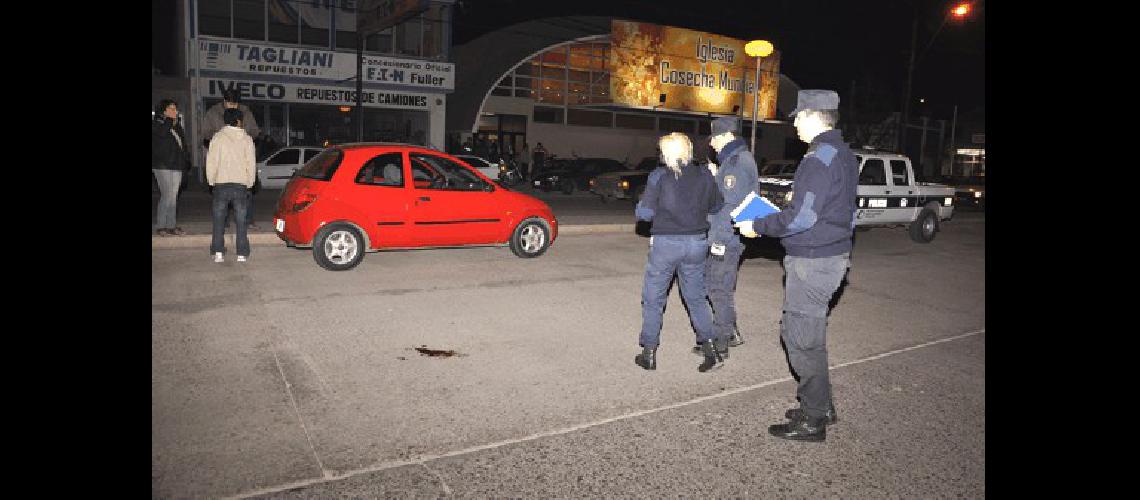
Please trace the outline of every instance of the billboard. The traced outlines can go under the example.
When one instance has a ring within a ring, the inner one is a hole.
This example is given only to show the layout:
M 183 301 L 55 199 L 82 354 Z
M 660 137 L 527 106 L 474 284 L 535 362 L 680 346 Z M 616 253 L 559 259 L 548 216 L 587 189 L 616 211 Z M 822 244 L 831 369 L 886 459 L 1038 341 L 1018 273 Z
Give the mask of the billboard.
M 611 27 L 610 92 L 614 104 L 636 107 L 725 114 L 733 114 L 733 106 L 742 106 L 744 118 L 751 118 L 755 87 L 756 59 L 744 52 L 745 41 L 709 33 L 653 24 L 614 20 Z M 760 72 L 761 80 L 758 119 L 775 119 L 779 79 L 779 51 L 761 59 Z M 658 100 L 663 93 L 665 97 L 664 104 Z

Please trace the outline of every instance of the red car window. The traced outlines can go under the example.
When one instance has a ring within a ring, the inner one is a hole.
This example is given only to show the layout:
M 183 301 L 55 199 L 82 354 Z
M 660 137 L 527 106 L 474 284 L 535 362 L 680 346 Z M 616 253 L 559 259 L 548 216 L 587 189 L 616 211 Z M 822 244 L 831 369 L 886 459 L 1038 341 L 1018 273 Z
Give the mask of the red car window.
M 340 164 L 343 157 L 343 153 L 338 147 L 325 150 L 314 158 L 298 171 L 299 176 L 305 178 L 326 181 L 330 180 Z

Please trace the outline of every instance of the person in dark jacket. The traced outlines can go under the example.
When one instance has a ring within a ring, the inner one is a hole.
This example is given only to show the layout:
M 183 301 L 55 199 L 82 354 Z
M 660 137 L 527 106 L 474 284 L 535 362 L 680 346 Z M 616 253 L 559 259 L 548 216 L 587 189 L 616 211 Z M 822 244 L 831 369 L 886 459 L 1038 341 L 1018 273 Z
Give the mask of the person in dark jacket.
M 789 422 L 769 426 L 769 434 L 786 439 L 822 442 L 826 437 L 826 426 L 837 421 L 829 379 L 826 334 L 829 302 L 849 268 L 855 222 L 858 163 L 839 130 L 833 128 L 838 119 L 839 98 L 837 92 L 826 90 L 801 90 L 798 94 L 798 105 L 792 113 L 799 138 L 810 145 L 794 175 L 794 195 L 786 210 L 752 221 L 742 221 L 737 224 L 742 234 L 751 238 L 761 234 L 780 238 L 786 252 L 784 263 L 786 278 L 781 333 L 791 367 L 799 377 L 797 392 L 801 407 L 789 409 L 785 414 Z
M 757 188 L 758 180 L 757 166 L 751 152 L 743 140 L 735 135 L 738 125 L 737 117 L 721 117 L 711 123 L 710 149 L 715 150 L 719 165 L 710 161 L 709 167 L 724 198 L 725 204 L 721 210 L 709 217 L 710 226 L 709 237 L 711 250 L 706 260 L 706 280 L 710 302 L 712 306 L 717 337 L 717 346 L 727 353 L 727 346 L 738 346 L 745 343 L 736 324 L 735 291 L 740 261 L 745 247 L 733 226 L 731 213 L 747 196 Z
M 157 209 L 156 232 L 159 236 L 180 236 L 185 234 L 184 230 L 176 225 L 177 197 L 184 171 L 189 166 L 186 138 L 180 121 L 176 102 L 170 99 L 162 99 L 156 107 L 154 120 L 152 122 L 152 170 L 161 194 Z
M 656 168 L 648 177 L 644 192 L 634 212 L 639 220 L 652 221 L 649 253 L 642 292 L 642 327 L 638 343 L 644 350 L 634 358 L 636 364 L 647 370 L 656 370 L 656 354 L 669 287 L 674 274 L 678 275 L 681 293 L 689 309 L 690 319 L 705 358 L 697 370 L 704 372 L 722 365 L 724 358 L 714 345 L 714 330 L 704 282 L 705 258 L 710 249 L 706 234 L 709 228 L 708 217 L 722 208 L 723 200 L 712 176 L 705 167 L 692 162 L 692 144 L 684 134 L 672 133 L 659 139 L 659 147 L 664 165 Z

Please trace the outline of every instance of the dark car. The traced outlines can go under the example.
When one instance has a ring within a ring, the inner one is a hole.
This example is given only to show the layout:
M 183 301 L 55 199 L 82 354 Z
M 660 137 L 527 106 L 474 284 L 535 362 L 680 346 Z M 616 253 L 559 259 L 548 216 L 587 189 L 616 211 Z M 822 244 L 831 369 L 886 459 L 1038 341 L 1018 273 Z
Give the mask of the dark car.
M 547 192 L 557 189 L 566 194 L 571 194 L 576 190 L 589 190 L 589 180 L 605 173 L 626 170 L 626 165 L 619 161 L 607 158 L 581 158 L 570 160 L 557 160 L 548 168 L 542 170 L 535 176 L 533 184 L 535 188 Z
M 598 176 L 590 182 L 590 191 L 601 196 L 603 203 L 610 198 L 621 199 L 630 199 L 636 204 L 644 190 L 648 176 L 659 164 L 658 157 L 645 157 L 633 169 L 606 173 Z
M 955 187 L 955 203 L 957 206 L 985 208 L 985 176 L 970 176 L 968 177 L 956 176 L 946 178 L 944 182 Z

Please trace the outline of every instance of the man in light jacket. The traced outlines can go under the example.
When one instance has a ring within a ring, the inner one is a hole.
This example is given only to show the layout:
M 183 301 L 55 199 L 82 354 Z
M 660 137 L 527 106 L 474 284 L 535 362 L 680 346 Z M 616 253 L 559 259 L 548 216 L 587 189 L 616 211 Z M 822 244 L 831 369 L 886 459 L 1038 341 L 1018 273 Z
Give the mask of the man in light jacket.
M 241 111 L 242 127 L 251 138 L 260 136 L 261 131 L 254 115 L 248 106 L 241 103 L 240 93 L 235 89 L 223 90 L 223 101 L 209 108 L 203 118 L 203 131 L 204 145 L 208 148 L 212 137 L 225 126 L 223 119 L 223 112 L 228 109 L 237 109 Z M 247 211 L 247 217 L 246 221 L 251 228 L 258 229 L 254 219 L 252 198 Z
M 250 192 L 256 177 L 255 148 L 251 137 L 241 128 L 242 114 L 240 110 L 232 108 L 224 111 L 224 127 L 212 136 L 206 162 L 206 175 L 208 184 L 213 187 L 212 219 L 213 229 L 210 251 L 214 257 L 214 262 L 224 262 L 225 247 L 223 238 L 229 206 L 233 206 L 235 215 L 238 262 L 245 262 L 251 254 L 246 225 L 248 205 L 251 197 Z

